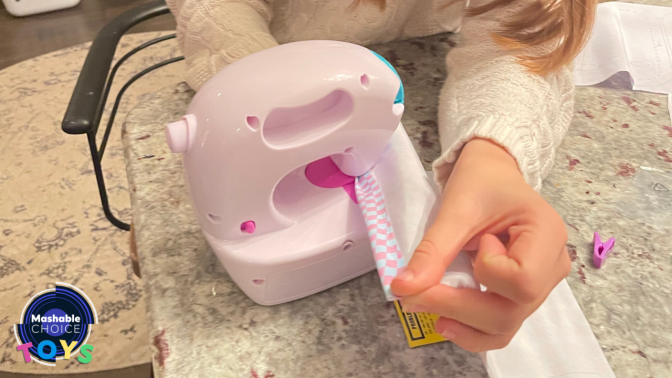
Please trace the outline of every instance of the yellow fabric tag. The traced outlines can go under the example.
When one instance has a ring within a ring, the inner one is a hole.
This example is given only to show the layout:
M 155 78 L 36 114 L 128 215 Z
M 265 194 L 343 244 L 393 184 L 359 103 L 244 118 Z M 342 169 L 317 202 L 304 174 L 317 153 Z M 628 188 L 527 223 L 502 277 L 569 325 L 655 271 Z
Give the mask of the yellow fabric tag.
M 422 313 L 405 313 L 402 309 L 399 301 L 394 301 L 395 307 L 405 333 L 409 347 L 413 348 L 416 347 L 440 342 L 447 341 L 443 336 L 435 332 L 435 323 L 439 317 L 439 315 L 421 312 Z

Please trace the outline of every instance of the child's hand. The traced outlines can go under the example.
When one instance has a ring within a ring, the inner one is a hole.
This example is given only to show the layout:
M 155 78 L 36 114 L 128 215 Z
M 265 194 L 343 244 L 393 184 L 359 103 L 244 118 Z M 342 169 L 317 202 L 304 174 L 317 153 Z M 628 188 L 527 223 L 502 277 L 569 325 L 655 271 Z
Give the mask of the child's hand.
M 443 316 L 437 321 L 436 330 L 466 350 L 477 352 L 503 348 L 509 343 L 526 318 L 540 306 L 554 287 L 570 272 L 571 264 L 566 248 L 567 235 L 564 223 L 556 211 L 524 181 L 515 161 L 504 149 L 487 140 L 474 139 L 465 146 L 453 170 L 444 190 L 441 210 L 435 222 L 419 245 L 407 267 L 392 283 L 392 291 L 402 298 L 403 309 L 410 312 L 430 312 Z M 474 258 L 474 277 L 489 290 L 485 292 L 471 289 L 455 289 L 438 283 L 446 268 L 461 250 L 477 251 Z

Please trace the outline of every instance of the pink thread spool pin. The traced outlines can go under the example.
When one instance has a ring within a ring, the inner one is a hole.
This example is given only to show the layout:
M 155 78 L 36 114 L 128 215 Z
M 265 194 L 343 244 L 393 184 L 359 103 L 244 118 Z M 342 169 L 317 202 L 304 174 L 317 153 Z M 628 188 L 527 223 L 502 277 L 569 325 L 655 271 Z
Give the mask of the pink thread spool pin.
M 600 268 L 611 253 L 613 249 L 615 242 L 615 238 L 610 238 L 607 242 L 603 243 L 598 232 L 594 232 L 594 246 L 593 263 L 596 268 Z

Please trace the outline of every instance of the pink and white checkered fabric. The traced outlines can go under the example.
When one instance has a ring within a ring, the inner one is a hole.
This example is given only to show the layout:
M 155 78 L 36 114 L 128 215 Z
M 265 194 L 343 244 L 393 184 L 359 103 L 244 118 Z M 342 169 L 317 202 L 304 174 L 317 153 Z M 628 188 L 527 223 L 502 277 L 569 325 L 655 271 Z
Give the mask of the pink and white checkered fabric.
M 371 172 L 368 172 L 357 178 L 355 185 L 356 196 L 367 226 L 367 230 L 378 272 L 387 301 L 399 299 L 392 294 L 390 286 L 392 281 L 406 264 L 403 256 L 396 241 L 387 211 L 383 194 L 377 181 Z

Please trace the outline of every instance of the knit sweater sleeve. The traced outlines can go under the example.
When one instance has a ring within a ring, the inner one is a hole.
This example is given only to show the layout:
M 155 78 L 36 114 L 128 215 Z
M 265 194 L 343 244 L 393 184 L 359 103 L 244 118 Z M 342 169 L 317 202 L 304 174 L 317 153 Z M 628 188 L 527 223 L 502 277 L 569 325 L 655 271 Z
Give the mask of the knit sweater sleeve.
M 278 45 L 271 34 L 268 26 L 272 18 L 272 11 L 266 0 L 167 0 L 167 3 L 177 22 L 177 37 L 180 48 L 184 54 L 187 68 L 186 75 L 186 81 L 195 91 L 210 78 L 227 65 L 247 55 Z
M 506 149 L 515 159 L 527 183 L 539 192 L 543 180 L 552 168 L 556 149 L 562 141 L 567 130 L 573 114 L 573 83 L 571 71 L 567 68 L 545 77 L 534 74 L 518 63 L 517 57 L 503 51 L 494 41 L 491 34 L 501 26 L 499 20 L 510 19 L 527 1 L 516 1 L 523 4 L 496 9 L 476 17 L 465 17 L 462 26 L 463 45 L 452 50 L 447 57 L 448 77 L 440 95 L 439 106 L 439 130 L 442 154 L 433 164 L 437 184 L 443 188 L 464 145 L 470 140 L 477 137 L 491 140 Z M 472 6 L 482 4 L 480 0 L 472 1 Z

